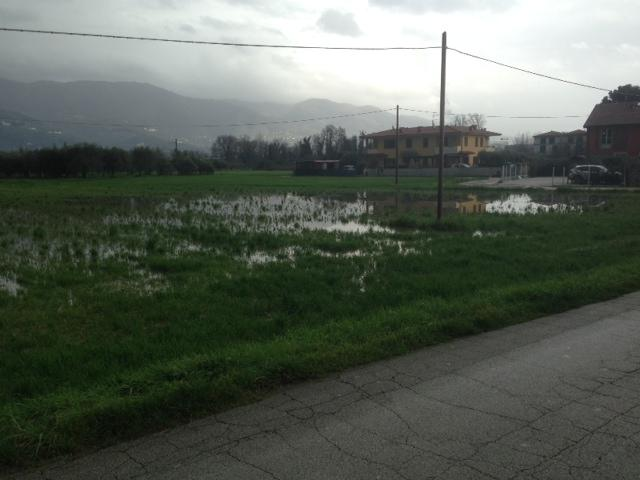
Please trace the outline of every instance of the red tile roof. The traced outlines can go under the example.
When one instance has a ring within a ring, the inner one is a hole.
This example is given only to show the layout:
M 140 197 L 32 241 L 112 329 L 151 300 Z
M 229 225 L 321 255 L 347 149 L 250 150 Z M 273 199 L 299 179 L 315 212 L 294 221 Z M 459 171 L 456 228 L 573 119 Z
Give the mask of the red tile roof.
M 616 103 L 602 103 L 595 106 L 584 126 L 586 127 L 603 126 L 626 125 L 635 125 L 640 124 L 640 107 L 638 102 L 618 102 Z
M 445 134 L 466 134 L 489 137 L 492 136 L 499 136 L 502 134 L 489 131 L 485 129 L 480 129 L 475 127 L 461 126 L 445 126 Z M 400 127 L 399 136 L 433 135 L 437 135 L 440 131 L 440 127 L 426 127 L 421 126 L 417 127 Z M 386 137 L 395 137 L 396 133 L 395 129 L 382 131 L 365 135 L 365 138 Z

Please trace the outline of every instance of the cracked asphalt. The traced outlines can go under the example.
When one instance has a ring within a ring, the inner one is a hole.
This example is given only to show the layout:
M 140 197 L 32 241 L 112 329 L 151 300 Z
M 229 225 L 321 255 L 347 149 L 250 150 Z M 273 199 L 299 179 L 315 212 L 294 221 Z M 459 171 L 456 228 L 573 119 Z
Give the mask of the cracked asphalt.
M 36 471 L 24 472 L 7 477 L 13 480 L 48 479 L 350 479 L 640 479 L 640 292 L 534 321 L 418 351 L 408 355 L 360 367 L 321 380 L 282 389 L 263 401 L 81 457 L 61 460 Z

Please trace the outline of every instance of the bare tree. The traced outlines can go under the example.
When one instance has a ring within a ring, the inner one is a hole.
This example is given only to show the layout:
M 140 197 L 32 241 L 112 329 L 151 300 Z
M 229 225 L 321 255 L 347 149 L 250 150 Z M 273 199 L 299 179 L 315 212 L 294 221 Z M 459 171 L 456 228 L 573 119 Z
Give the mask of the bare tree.
M 455 114 L 453 122 L 454 126 L 465 126 L 469 125 L 469 119 L 467 115 L 465 114 Z
M 533 144 L 533 140 L 530 134 L 528 133 L 519 133 L 514 136 L 513 144 L 516 145 L 528 145 Z
M 238 142 L 236 137 L 231 135 L 223 135 L 217 137 L 215 143 L 216 149 L 212 148 L 212 153 L 214 149 L 219 152 L 222 161 L 229 165 L 233 164 L 237 158 L 237 146 Z
M 479 128 L 483 128 L 486 124 L 486 120 L 483 114 L 476 113 L 471 113 L 467 114 L 457 114 L 454 116 L 453 123 L 454 126 L 475 126 Z
M 514 136 L 511 149 L 512 150 L 520 152 L 527 152 L 531 150 L 531 146 L 533 143 L 533 139 L 529 133 L 519 133 Z
M 484 128 L 486 124 L 486 119 L 484 115 L 477 113 L 471 113 L 467 115 L 467 117 L 469 121 L 469 125 L 474 125 L 478 127 L 479 128 Z

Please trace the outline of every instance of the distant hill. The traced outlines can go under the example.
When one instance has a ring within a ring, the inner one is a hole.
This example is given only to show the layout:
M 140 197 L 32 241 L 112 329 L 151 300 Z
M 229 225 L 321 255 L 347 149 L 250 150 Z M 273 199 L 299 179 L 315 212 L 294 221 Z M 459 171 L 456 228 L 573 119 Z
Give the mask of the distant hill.
M 294 120 L 349 114 L 378 110 L 376 106 L 359 106 L 322 99 L 311 99 L 292 104 L 189 98 L 149 84 L 129 82 L 108 82 L 82 81 L 65 83 L 55 82 L 23 83 L 0 79 L 0 148 L 38 147 L 64 143 L 87 142 L 130 148 L 139 144 L 170 148 L 175 138 L 180 138 L 186 148 L 208 149 L 218 135 L 225 134 L 287 138 L 291 140 L 316 133 L 328 123 L 344 127 L 349 135 L 356 135 L 361 131 L 371 132 L 390 128 L 395 122 L 395 113 L 385 113 L 307 122 L 237 127 L 202 128 L 193 125 L 222 125 Z M 424 119 L 402 115 L 401 122 L 403 126 L 425 124 Z

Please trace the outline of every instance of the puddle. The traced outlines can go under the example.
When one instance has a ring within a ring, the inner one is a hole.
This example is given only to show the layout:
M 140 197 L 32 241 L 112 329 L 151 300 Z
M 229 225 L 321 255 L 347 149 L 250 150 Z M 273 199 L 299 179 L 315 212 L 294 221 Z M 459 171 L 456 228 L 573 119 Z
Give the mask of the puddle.
M 0 259 L 15 267 L 26 266 L 38 271 L 43 271 L 49 268 L 63 263 L 78 266 L 96 262 L 103 262 L 112 259 L 126 261 L 144 256 L 146 252 L 143 248 L 132 248 L 120 243 L 107 243 L 83 242 L 78 239 L 68 241 L 60 239 L 48 239 L 44 241 L 39 241 L 31 237 L 17 237 L 7 246 L 5 255 L 0 255 Z
M 539 203 L 534 201 L 530 195 L 526 194 L 511 194 L 506 199 L 493 201 L 486 204 L 486 212 L 496 214 L 517 214 L 521 215 L 530 214 L 536 214 L 554 212 L 560 213 L 577 212 L 582 212 L 582 207 L 579 205 L 575 205 L 564 203 Z
M 499 236 L 504 235 L 504 232 L 484 232 L 480 230 L 473 231 L 472 238 L 495 238 Z
M 164 276 L 160 274 L 151 272 L 141 268 L 130 269 L 128 278 L 118 280 L 110 284 L 115 291 L 121 291 L 132 292 L 142 296 L 150 296 L 156 293 L 162 292 L 167 290 L 169 286 Z
M 186 254 L 194 253 L 213 252 L 213 250 L 204 246 L 193 242 L 185 241 L 181 241 L 173 247 L 173 256 L 178 257 L 182 256 Z
M 407 193 L 341 194 L 310 196 L 293 194 L 209 195 L 201 198 L 179 197 L 170 200 L 147 197 L 105 200 L 98 215 L 88 213 L 90 202 L 69 202 L 70 211 L 42 213 L 13 208 L 0 212 L 0 272 L 20 272 L 23 267 L 39 272 L 70 266 L 90 275 L 95 266 L 113 262 L 125 265 L 127 269 L 134 268 L 148 255 L 162 255 L 169 258 L 178 258 L 190 255 L 237 255 L 237 250 L 230 252 L 212 240 L 217 233 L 226 238 L 230 233 L 282 235 L 300 236 L 296 245 L 275 251 L 265 250 L 247 251 L 234 259 L 251 266 L 279 262 L 296 262 L 300 256 L 316 256 L 326 258 L 375 258 L 385 254 L 396 255 L 433 255 L 424 242 L 400 241 L 394 229 L 384 227 L 377 219 L 385 217 L 388 212 L 435 212 L 436 204 L 434 194 Z M 450 194 L 444 205 L 446 213 L 483 214 L 527 214 L 579 212 L 604 205 L 608 197 L 550 193 L 515 194 L 483 192 L 476 195 L 458 191 Z M 338 240 L 349 235 L 360 235 L 357 249 L 338 251 L 316 249 L 303 245 L 304 232 L 327 232 Z M 139 274 L 125 277 L 123 285 L 146 292 L 164 288 L 165 280 Z M 0 290 L 17 296 L 22 287 L 9 275 L 0 276 Z M 474 238 L 492 237 L 493 232 L 475 232 Z
M 328 251 L 319 249 L 310 249 L 299 246 L 292 246 L 281 249 L 274 252 L 256 251 L 237 256 L 236 260 L 246 263 L 248 266 L 261 265 L 277 262 L 294 262 L 302 255 L 317 256 L 325 258 L 339 258 L 343 259 L 358 258 L 373 258 L 385 254 L 385 248 L 396 250 L 399 255 L 403 256 L 419 254 L 419 250 L 414 247 L 408 247 L 405 241 L 389 239 L 380 240 L 376 239 L 370 244 L 374 247 L 370 250 L 359 249 L 337 252 Z
M 489 196 L 481 199 L 478 195 L 470 194 L 463 194 L 458 197 L 448 198 L 443 201 L 443 209 L 446 213 L 477 214 L 489 213 L 494 214 L 534 214 L 552 212 L 564 213 L 582 211 L 585 205 L 598 207 L 606 203 L 603 199 L 589 197 L 585 198 L 577 196 L 541 195 L 535 199 L 527 194 L 512 194 L 507 196 L 503 193 L 496 193 L 494 197 Z M 437 207 L 436 199 L 412 194 L 392 194 L 387 196 L 373 195 L 369 200 L 375 213 L 382 214 L 389 212 L 401 213 L 406 212 L 435 212 Z
M 181 215 L 191 215 L 190 221 L 192 225 L 204 226 L 220 223 L 234 232 L 297 233 L 304 231 L 319 231 L 363 234 L 373 232 L 391 233 L 394 231 L 373 222 L 363 221 L 362 217 L 373 212 L 373 208 L 367 201 L 364 195 L 357 196 L 355 200 L 343 200 L 325 197 L 308 197 L 292 194 L 281 195 L 252 195 L 229 198 L 214 196 L 206 197 L 180 205 L 176 200 L 170 200 L 160 207 L 166 214 Z M 153 219 L 156 225 L 179 223 L 176 218 Z M 122 220 L 132 221 L 131 218 Z
M 23 286 L 22 288 L 17 281 L 16 277 L 8 276 L 0 276 L 0 291 L 3 291 L 11 296 L 16 297 L 21 290 L 23 290 Z

